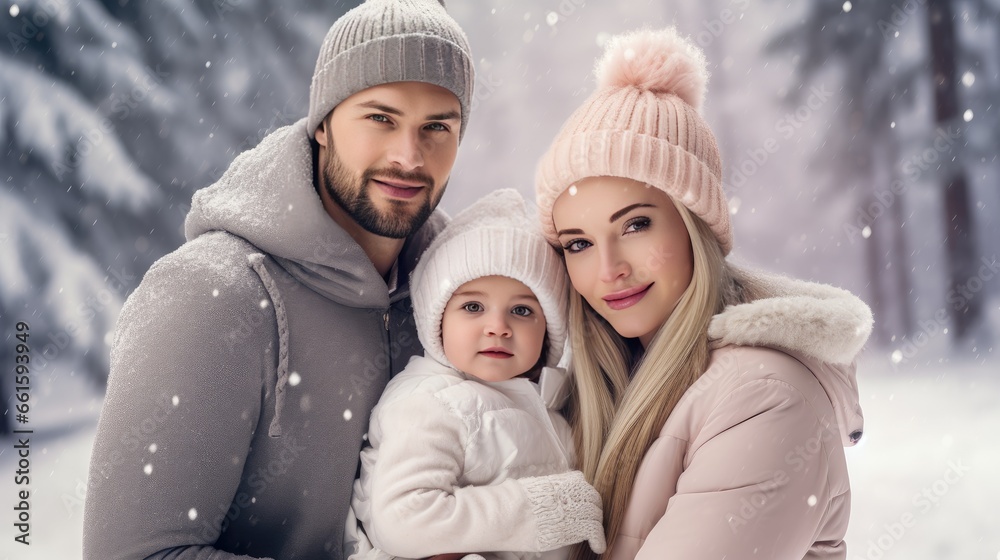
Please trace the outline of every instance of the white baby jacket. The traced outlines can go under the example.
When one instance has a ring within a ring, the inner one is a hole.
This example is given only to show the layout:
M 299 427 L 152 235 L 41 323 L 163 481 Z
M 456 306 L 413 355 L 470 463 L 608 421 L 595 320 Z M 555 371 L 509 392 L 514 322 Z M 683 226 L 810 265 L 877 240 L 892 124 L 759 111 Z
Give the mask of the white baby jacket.
M 362 450 L 360 479 L 356 480 L 345 540 L 345 556 L 422 558 L 448 552 L 530 551 L 537 546 L 537 528 L 528 497 L 515 479 L 568 472 L 576 466 L 571 431 L 566 421 L 557 411 L 568 393 L 568 379 L 563 369 L 544 368 L 538 385 L 523 377 L 501 382 L 483 382 L 427 357 L 413 357 L 401 373 L 390 381 L 371 415 L 368 436 L 371 446 Z M 489 554 L 488 558 L 567 558 L 568 547 L 540 555 L 533 552 Z

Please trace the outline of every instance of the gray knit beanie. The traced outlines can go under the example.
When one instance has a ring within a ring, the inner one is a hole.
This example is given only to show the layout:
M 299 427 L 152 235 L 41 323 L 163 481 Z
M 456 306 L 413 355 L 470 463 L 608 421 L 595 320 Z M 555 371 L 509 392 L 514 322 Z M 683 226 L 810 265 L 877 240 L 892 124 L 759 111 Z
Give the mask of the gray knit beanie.
M 368 88 L 383 84 L 404 81 L 419 81 L 441 86 L 455 94 L 460 101 L 462 114 L 461 136 L 466 130 L 473 92 L 474 74 L 471 52 L 467 38 L 457 23 L 445 10 L 443 1 L 427 0 L 367 0 L 338 19 L 328 32 L 321 47 L 311 85 L 307 127 L 311 134 L 334 108 L 349 96 Z

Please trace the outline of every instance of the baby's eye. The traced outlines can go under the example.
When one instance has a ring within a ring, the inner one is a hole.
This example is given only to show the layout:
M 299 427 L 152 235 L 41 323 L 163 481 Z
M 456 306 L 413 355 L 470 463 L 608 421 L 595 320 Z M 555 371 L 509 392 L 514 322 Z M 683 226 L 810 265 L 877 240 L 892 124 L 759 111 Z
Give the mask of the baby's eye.
M 512 309 L 512 313 L 518 316 L 527 317 L 533 314 L 535 312 L 529 307 L 525 306 L 516 306 Z
M 483 307 L 480 303 L 476 302 L 470 302 L 463 305 L 462 309 L 472 313 L 478 313 L 483 311 Z

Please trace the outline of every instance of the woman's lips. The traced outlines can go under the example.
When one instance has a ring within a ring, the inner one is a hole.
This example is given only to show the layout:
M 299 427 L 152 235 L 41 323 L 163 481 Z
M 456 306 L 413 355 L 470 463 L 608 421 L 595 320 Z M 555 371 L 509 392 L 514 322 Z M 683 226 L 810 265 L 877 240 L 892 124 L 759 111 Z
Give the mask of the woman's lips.
M 653 283 L 642 286 L 631 288 L 603 296 L 603 298 L 607 303 L 608 307 L 614 310 L 621 310 L 632 306 L 641 300 L 648 292 Z

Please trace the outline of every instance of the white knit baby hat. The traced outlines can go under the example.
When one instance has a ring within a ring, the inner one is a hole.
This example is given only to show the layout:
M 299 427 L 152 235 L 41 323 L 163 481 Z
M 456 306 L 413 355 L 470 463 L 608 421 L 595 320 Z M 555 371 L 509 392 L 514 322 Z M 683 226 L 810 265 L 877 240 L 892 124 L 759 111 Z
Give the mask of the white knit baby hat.
M 515 189 L 500 189 L 485 196 L 458 214 L 435 239 L 422 255 L 411 276 L 411 295 L 418 335 L 426 354 L 443 364 L 454 367 L 444 354 L 441 325 L 444 309 L 456 289 L 468 281 L 487 276 L 503 276 L 518 280 L 530 288 L 539 301 L 546 320 L 549 348 L 544 365 L 551 367 L 559 363 L 567 336 L 568 280 L 561 257 L 542 235 L 534 215 L 528 213 L 523 197 Z

